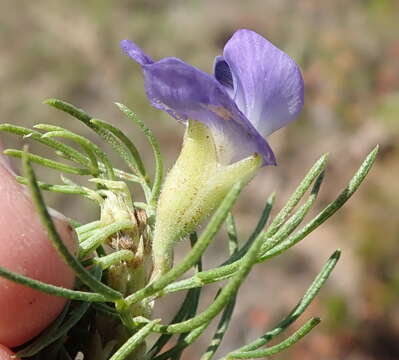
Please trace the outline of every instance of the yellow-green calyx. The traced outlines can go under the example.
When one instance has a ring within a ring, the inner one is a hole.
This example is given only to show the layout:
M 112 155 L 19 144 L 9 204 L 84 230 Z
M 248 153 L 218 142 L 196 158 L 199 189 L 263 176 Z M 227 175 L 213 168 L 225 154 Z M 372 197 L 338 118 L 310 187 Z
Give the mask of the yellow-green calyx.
M 173 245 L 182 238 L 196 229 L 200 223 L 216 209 L 233 185 L 238 182 L 245 183 L 250 181 L 262 164 L 262 158 L 256 154 L 230 165 L 224 165 L 220 164 L 211 132 L 206 126 L 199 122 L 191 120 L 187 128 L 181 153 L 174 166 L 170 171 L 163 186 L 158 205 L 153 243 L 154 271 L 152 278 L 156 278 L 170 269 L 173 261 Z

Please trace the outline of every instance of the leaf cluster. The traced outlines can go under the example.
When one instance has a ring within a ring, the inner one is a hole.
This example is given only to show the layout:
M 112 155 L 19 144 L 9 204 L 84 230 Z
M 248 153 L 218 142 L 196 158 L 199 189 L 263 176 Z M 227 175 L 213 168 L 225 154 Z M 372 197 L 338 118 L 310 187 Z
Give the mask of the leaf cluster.
M 132 251 L 124 249 L 109 253 L 103 247 L 109 238 L 133 227 L 132 221 L 122 220 L 106 225 L 99 220 L 82 225 L 76 220 L 71 220 L 79 239 L 79 256 L 70 253 L 58 233 L 43 199 L 42 190 L 83 196 L 102 205 L 108 191 L 116 191 L 121 181 L 139 183 L 146 199 L 146 203 L 133 203 L 134 207 L 144 209 L 152 225 L 163 178 L 162 158 L 159 146 L 153 134 L 133 112 L 122 104 L 117 104 L 120 110 L 142 130 L 152 147 L 155 161 L 155 176 L 150 180 L 137 147 L 123 132 L 107 122 L 97 119 L 68 103 L 51 98 L 46 103 L 72 116 L 87 125 L 115 150 L 127 165 L 129 171 L 114 168 L 106 153 L 91 141 L 62 127 L 39 123 L 32 129 L 0 123 L 0 130 L 19 135 L 52 148 L 57 156 L 69 162 L 57 161 L 29 153 L 27 146 L 24 150 L 8 149 L 5 154 L 23 159 L 23 177 L 16 177 L 19 182 L 28 186 L 40 217 L 48 232 L 51 242 L 63 259 L 75 272 L 77 280 L 75 289 L 71 290 L 47 284 L 9 271 L 0 267 L 0 276 L 52 295 L 65 297 L 70 301 L 62 313 L 49 328 L 19 352 L 18 356 L 29 359 L 43 359 L 51 353 L 54 359 L 71 359 L 77 354 L 68 341 L 78 329 L 88 329 L 86 325 L 93 322 L 93 317 L 102 316 L 122 324 L 124 331 L 124 341 L 111 341 L 101 347 L 102 359 L 116 360 L 142 358 L 148 360 L 179 359 L 183 351 L 200 337 L 211 322 L 220 315 L 219 323 L 209 345 L 199 359 L 206 360 L 214 358 L 232 318 L 239 289 L 254 266 L 283 253 L 298 243 L 340 209 L 359 187 L 375 161 L 378 147 L 370 153 L 342 192 L 310 221 L 301 226 L 304 219 L 314 205 L 322 183 L 328 155 L 323 155 L 311 168 L 287 202 L 274 218 L 269 219 L 275 200 L 274 193 L 267 199 L 264 209 L 254 230 L 246 241 L 239 241 L 233 216 L 231 211 L 242 189 L 240 182 L 232 188 L 199 236 L 195 232 L 190 236 L 192 248 L 183 260 L 160 278 L 127 295 L 109 286 L 104 275 L 112 265 L 133 260 L 135 255 Z M 278 336 L 300 317 L 315 297 L 335 267 L 340 255 L 337 249 L 331 256 L 304 294 L 289 314 L 271 329 L 250 343 L 226 354 L 222 360 L 260 358 L 275 354 L 293 345 L 308 333 L 321 321 L 317 318 L 311 318 L 292 334 L 275 345 L 269 346 L 269 342 Z M 160 319 L 132 315 L 132 307 L 148 307 L 162 297 L 178 291 L 187 291 L 182 305 L 171 322 L 167 325 Z M 203 270 L 201 258 L 224 224 L 226 225 L 229 242 L 227 259 L 216 268 Z M 203 286 L 221 281 L 226 281 L 211 304 L 203 311 L 197 312 Z M 37 180 L 32 164 L 36 164 L 61 172 L 62 184 L 48 184 Z M 66 178 L 64 174 L 91 176 L 96 184 L 95 188 L 81 186 Z M 147 349 L 143 346 L 149 334 L 161 334 L 152 346 Z M 177 336 L 176 344 L 165 351 L 165 345 L 170 342 L 173 336 Z M 68 139 L 77 145 L 77 149 L 55 138 Z M 182 279 L 187 272 L 194 268 L 196 274 Z

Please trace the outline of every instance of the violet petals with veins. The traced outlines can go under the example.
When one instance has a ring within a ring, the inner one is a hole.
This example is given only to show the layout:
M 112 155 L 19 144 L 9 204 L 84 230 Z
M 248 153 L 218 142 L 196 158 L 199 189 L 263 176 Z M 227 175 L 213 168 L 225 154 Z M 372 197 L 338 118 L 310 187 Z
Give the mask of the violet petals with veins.
M 264 165 L 275 165 L 275 157 L 265 137 L 295 119 L 303 106 L 303 80 L 298 66 L 289 56 L 255 32 L 248 30 L 238 30 L 225 46 L 223 56 L 218 56 L 215 61 L 215 76 L 210 75 L 176 58 L 168 57 L 155 62 L 135 44 L 128 40 L 122 40 L 121 45 L 123 51 L 141 65 L 144 74 L 146 93 L 153 106 L 165 111 L 180 121 L 185 122 L 189 119 L 200 121 L 210 128 L 217 150 L 219 161 L 223 164 L 232 163 L 257 153 L 262 156 Z

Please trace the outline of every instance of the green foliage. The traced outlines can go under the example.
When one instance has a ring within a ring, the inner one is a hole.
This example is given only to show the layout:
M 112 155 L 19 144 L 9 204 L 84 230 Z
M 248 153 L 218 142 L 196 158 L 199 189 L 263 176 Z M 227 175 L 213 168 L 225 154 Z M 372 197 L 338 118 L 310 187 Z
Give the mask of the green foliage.
M 343 191 L 315 217 L 299 229 L 300 225 L 315 203 L 323 179 L 328 155 L 322 156 L 311 168 L 280 212 L 267 225 L 275 197 L 273 193 L 267 200 L 264 209 L 252 234 L 242 244 L 238 239 L 235 221 L 231 211 L 243 187 L 241 183 L 233 185 L 200 235 L 190 234 L 192 248 L 181 261 L 154 281 L 150 281 L 151 269 L 151 243 L 154 217 L 163 177 L 162 159 L 158 143 L 152 133 L 125 105 L 117 104 L 121 111 L 137 124 L 152 146 L 156 167 L 154 178 L 149 178 L 137 148 L 121 131 L 110 124 L 94 118 L 70 104 L 54 99 L 45 102 L 71 115 L 90 127 L 118 153 L 132 173 L 114 168 L 106 153 L 98 146 L 84 137 L 63 128 L 41 124 L 32 130 L 7 124 L 0 124 L 1 130 L 40 142 L 54 150 L 56 154 L 78 165 L 77 167 L 29 153 L 26 146 L 23 151 L 11 149 L 4 151 L 7 155 L 22 158 L 24 177 L 18 177 L 19 182 L 28 185 L 38 212 L 53 244 L 63 259 L 75 272 L 77 279 L 75 289 L 70 290 L 46 284 L 0 268 L 0 276 L 53 295 L 62 296 L 71 300 L 63 312 L 48 329 L 17 354 L 28 359 L 44 359 L 50 351 L 64 358 L 73 358 L 76 354 L 76 346 L 67 339 L 83 331 L 88 338 L 100 337 L 95 349 L 106 359 L 116 360 L 131 359 L 179 359 L 184 349 L 197 340 L 216 317 L 221 314 L 216 330 L 200 360 L 210 360 L 214 357 L 232 318 L 239 288 L 255 265 L 281 254 L 302 240 L 335 213 L 353 195 L 367 175 L 376 158 L 377 147 L 370 153 Z M 274 327 L 250 343 L 227 354 L 223 359 L 261 358 L 278 353 L 293 345 L 307 334 L 321 321 L 313 317 L 291 335 L 274 346 L 266 346 L 270 341 L 278 336 L 299 318 L 311 303 L 332 272 L 340 256 L 338 249 L 332 255 L 293 310 Z M 41 190 L 80 195 L 96 202 L 112 221 L 105 221 L 105 216 L 91 223 L 80 225 L 74 222 L 76 235 L 79 239 L 79 256 L 72 255 L 63 243 L 47 210 Z M 217 268 L 202 270 L 201 258 L 224 223 L 227 227 L 229 255 Z M 164 324 L 161 319 L 153 320 L 150 315 L 154 302 L 171 293 L 188 289 L 185 299 L 170 324 Z M 32 163 L 67 174 L 93 176 L 88 186 L 81 186 L 62 176 L 63 184 L 48 184 L 37 181 Z M 224 280 L 229 280 L 220 289 L 212 303 L 198 313 L 198 306 L 203 286 Z M 147 203 L 134 203 L 124 181 L 133 181 L 141 186 Z M 82 148 L 83 152 L 54 139 L 54 137 L 69 139 Z M 155 333 L 161 334 L 150 349 L 145 346 L 148 336 Z M 175 334 L 179 335 L 176 344 L 167 351 L 162 350 Z M 99 323 L 107 325 L 97 328 L 102 334 L 94 334 L 87 330 Z M 105 330 L 108 326 L 117 329 L 110 337 Z M 193 276 L 180 279 L 192 269 L 196 270 Z M 79 351 L 90 351 L 86 343 Z

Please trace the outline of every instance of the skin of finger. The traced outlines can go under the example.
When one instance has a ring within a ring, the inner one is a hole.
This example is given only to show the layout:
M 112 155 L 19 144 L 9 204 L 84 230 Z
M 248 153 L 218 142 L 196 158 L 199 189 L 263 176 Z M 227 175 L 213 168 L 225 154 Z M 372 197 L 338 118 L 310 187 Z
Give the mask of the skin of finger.
M 72 288 L 74 283 L 74 275 L 71 269 L 64 263 L 51 244 L 37 214 L 33 204 L 26 190 L 14 180 L 14 175 L 0 158 L 0 266 L 20 274 L 51 284 L 68 288 Z M 9 347 L 21 345 L 37 335 L 51 323 L 61 311 L 67 301 L 63 298 L 48 295 L 24 286 L 0 278 L 0 343 Z M 76 251 L 76 239 L 70 226 L 61 215 L 52 215 L 58 230 L 65 243 L 71 251 Z
M 0 344 L 0 360 L 18 360 L 20 359 L 12 356 L 15 355 L 11 350 L 4 346 Z

